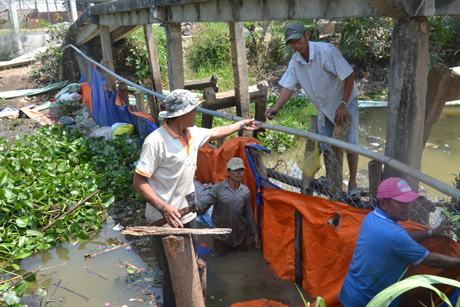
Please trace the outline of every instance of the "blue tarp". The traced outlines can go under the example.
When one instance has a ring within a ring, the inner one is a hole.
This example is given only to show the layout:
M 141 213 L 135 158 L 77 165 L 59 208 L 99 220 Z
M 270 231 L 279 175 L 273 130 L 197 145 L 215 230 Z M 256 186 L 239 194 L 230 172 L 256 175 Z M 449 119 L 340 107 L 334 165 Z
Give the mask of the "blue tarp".
M 152 121 L 148 119 L 134 115 L 129 110 L 127 106 L 120 106 L 116 105 L 117 91 L 108 91 L 103 88 L 107 84 L 100 71 L 93 67 L 92 70 L 92 82 L 88 82 L 88 84 L 91 88 L 92 112 L 92 116 L 95 122 L 102 127 L 103 126 L 111 126 L 115 123 L 120 122 L 126 123 L 134 125 L 136 134 L 146 136 L 158 128 L 158 126 Z M 84 81 L 84 77 L 82 75 L 82 82 Z

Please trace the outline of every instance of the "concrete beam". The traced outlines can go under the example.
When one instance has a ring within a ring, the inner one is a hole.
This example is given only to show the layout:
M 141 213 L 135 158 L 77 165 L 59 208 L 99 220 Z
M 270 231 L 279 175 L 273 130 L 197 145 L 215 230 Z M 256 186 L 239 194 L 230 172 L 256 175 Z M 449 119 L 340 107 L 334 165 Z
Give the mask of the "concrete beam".
M 141 27 L 142 26 L 121 26 L 123 27 L 118 27 L 116 30 L 111 33 L 111 37 L 112 43 L 114 43 L 118 41 L 132 33 Z
M 114 26 L 121 26 L 140 25 L 156 23 L 160 22 L 154 18 L 150 10 L 151 8 L 146 9 L 138 10 L 120 12 L 114 13 L 107 13 L 98 15 L 99 19 L 98 21 L 99 25 Z
M 381 16 L 381 14 L 368 0 L 355 0 L 351 5 L 350 1 L 332 1 L 317 0 L 309 1 L 307 6 L 304 0 L 247 0 L 243 1 L 225 0 L 211 0 L 202 2 L 185 3 L 167 6 L 159 6 L 159 4 L 152 8 L 157 11 L 151 13 L 157 18 L 164 19 L 169 22 L 234 22 L 247 21 L 280 20 L 308 19 L 317 18 L 335 18 L 369 16 Z
M 88 24 L 81 27 L 71 35 L 73 43 L 75 46 L 79 46 L 84 44 L 88 42 L 95 37 L 99 35 L 99 26 L 95 24 L 89 23 Z

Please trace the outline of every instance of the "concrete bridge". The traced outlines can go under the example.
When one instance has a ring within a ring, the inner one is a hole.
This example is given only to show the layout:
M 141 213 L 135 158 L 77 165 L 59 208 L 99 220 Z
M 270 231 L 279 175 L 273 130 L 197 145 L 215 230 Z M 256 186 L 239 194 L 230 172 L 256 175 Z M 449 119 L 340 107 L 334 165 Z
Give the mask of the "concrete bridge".
M 413 167 L 420 170 L 422 151 L 431 126 L 437 119 L 446 100 L 460 99 L 460 85 L 459 76 L 451 70 L 432 70 L 429 77 L 428 69 L 429 55 L 429 34 L 430 28 L 427 16 L 460 15 L 460 0 L 415 0 L 411 1 L 399 0 L 263 0 L 121 0 L 105 3 L 88 8 L 72 26 L 68 32 L 73 44 L 100 47 L 107 66 L 113 70 L 112 44 L 140 27 L 144 27 L 151 63 L 152 76 L 155 91 L 162 92 L 151 23 L 164 23 L 166 30 L 168 54 L 168 66 L 171 89 L 184 87 L 184 80 L 181 33 L 180 22 L 229 22 L 232 47 L 232 58 L 234 65 L 235 91 L 237 102 L 237 115 L 249 117 L 249 98 L 247 76 L 247 65 L 244 38 L 244 28 L 241 22 L 248 21 L 260 21 L 306 19 L 323 19 L 388 16 L 397 20 L 392 35 L 389 94 L 386 145 L 385 154 Z M 385 168 L 386 176 L 405 176 L 390 168 Z M 418 183 L 407 177 L 413 188 L 417 188 Z

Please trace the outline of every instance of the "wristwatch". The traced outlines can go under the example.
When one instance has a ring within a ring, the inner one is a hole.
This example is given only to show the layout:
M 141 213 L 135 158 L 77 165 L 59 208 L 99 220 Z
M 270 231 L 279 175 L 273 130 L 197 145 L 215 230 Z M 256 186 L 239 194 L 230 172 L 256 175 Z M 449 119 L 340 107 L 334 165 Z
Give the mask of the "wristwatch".
M 240 123 L 240 127 L 242 131 L 243 129 L 244 131 L 245 125 L 242 121 L 238 122 Z
M 342 100 L 340 103 L 342 106 L 347 107 L 347 103 L 346 102 Z

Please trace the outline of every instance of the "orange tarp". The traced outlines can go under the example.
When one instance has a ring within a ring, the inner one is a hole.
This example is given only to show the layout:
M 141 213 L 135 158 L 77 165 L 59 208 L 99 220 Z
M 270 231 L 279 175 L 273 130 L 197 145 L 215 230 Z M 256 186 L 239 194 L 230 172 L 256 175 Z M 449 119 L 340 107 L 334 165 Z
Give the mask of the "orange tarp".
M 339 307 L 338 297 L 343 280 L 350 264 L 362 221 L 370 211 L 349 206 L 345 204 L 324 199 L 281 190 L 263 188 L 262 222 L 262 239 L 264 256 L 270 264 L 270 268 L 280 277 L 295 280 L 294 212 L 298 210 L 303 216 L 303 288 L 314 297 L 320 296 L 324 298 L 327 307 Z M 433 239 L 421 242 L 429 251 L 452 255 L 460 255 L 460 244 L 454 241 L 445 239 Z M 425 274 L 437 275 L 460 280 L 460 269 L 451 269 L 447 270 L 430 268 L 420 265 L 410 267 L 406 275 Z M 430 302 L 430 291 L 423 289 L 404 296 L 400 306 L 420 306 L 420 301 Z M 406 230 L 424 230 L 428 227 L 411 221 L 400 223 Z M 337 229 L 327 221 L 333 217 L 340 214 L 340 222 Z
M 280 278 L 295 280 L 295 224 L 294 213 L 298 210 L 303 218 L 303 287 L 313 297 L 320 296 L 324 298 L 327 307 L 339 307 L 338 297 L 342 283 L 347 273 L 361 225 L 365 217 L 371 211 L 353 207 L 349 205 L 320 198 L 282 190 L 274 188 L 263 188 L 263 202 L 261 212 L 261 235 L 263 246 L 264 257 L 270 263 L 270 267 Z M 216 149 L 206 146 L 199 151 L 196 178 L 203 183 L 217 183 L 228 178 L 225 171 L 228 160 L 235 156 L 243 159 L 246 169 L 243 182 L 251 190 L 252 204 L 255 209 L 256 182 L 249 167 L 244 148 L 248 144 L 259 144 L 257 140 L 253 139 L 238 137 L 225 142 L 220 148 Z M 460 255 L 460 244 L 454 241 L 445 239 L 431 239 L 421 242 L 428 250 L 448 255 Z M 406 276 L 418 274 L 429 274 L 442 276 L 460 280 L 460 268 L 447 270 L 430 268 L 420 265 L 410 267 Z M 423 301 L 427 306 L 431 306 L 431 294 L 429 290 L 423 289 L 418 289 L 403 296 L 400 306 L 420 306 L 419 301 Z M 400 223 L 406 230 L 424 230 L 428 227 L 411 221 Z M 328 220 L 334 218 L 340 214 L 339 226 L 335 228 Z M 246 306 L 260 306 L 258 305 L 233 305 L 233 307 Z M 441 290 L 446 290 L 447 286 L 441 286 Z M 248 304 L 252 302 L 243 302 L 238 304 Z M 437 299 L 435 294 L 432 299 Z

